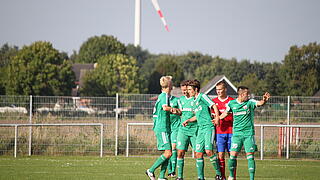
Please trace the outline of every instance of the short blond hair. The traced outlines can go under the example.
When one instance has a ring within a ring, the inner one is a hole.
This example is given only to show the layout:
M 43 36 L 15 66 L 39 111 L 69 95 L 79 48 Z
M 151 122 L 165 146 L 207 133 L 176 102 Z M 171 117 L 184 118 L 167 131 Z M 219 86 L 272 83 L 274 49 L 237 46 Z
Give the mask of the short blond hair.
M 160 86 L 163 88 L 165 88 L 169 87 L 170 83 L 172 80 L 172 76 L 162 76 L 160 79 Z

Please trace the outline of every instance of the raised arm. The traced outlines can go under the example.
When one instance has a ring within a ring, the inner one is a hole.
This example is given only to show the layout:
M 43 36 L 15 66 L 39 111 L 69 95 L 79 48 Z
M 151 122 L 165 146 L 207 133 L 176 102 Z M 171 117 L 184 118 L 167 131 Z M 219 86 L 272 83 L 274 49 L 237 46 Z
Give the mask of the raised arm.
M 266 93 L 264 94 L 262 100 L 258 101 L 257 102 L 257 106 L 263 106 L 269 99 L 271 97 L 269 93 L 268 92 L 264 92 Z

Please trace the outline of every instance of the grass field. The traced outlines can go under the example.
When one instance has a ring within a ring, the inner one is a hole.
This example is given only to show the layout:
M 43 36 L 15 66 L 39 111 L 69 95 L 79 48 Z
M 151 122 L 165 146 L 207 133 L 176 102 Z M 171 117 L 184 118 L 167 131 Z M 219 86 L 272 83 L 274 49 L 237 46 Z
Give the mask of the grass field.
M 77 180 L 81 179 L 96 180 L 104 179 L 107 180 L 139 180 L 148 179 L 144 173 L 147 168 L 150 167 L 157 157 L 115 157 L 111 156 L 102 158 L 89 156 L 73 156 L 49 157 L 43 156 L 21 157 L 15 158 L 7 156 L 0 156 L 0 180 L 21 179 L 60 179 Z M 256 172 L 256 179 L 272 179 L 295 180 L 312 180 L 319 179 L 320 173 L 320 161 L 302 160 L 256 160 L 257 169 Z M 185 180 L 196 180 L 196 172 L 194 159 L 190 158 L 186 158 L 185 163 Z M 238 160 L 237 180 L 248 179 L 247 161 L 243 159 Z M 208 159 L 205 160 L 205 175 L 207 180 L 213 179 L 214 173 Z M 157 175 L 159 170 L 157 170 L 155 175 Z

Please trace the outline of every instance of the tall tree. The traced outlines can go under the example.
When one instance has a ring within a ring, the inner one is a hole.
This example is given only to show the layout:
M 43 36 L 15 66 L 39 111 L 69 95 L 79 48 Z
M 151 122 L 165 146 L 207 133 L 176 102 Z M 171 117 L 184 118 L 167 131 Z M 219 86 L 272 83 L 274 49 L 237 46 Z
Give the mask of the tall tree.
M 294 46 L 290 47 L 289 53 L 285 57 L 281 70 L 282 76 L 282 81 L 285 85 L 285 90 L 284 94 L 288 95 L 305 96 L 310 96 L 320 89 L 320 45 L 316 43 L 311 43 L 302 47 Z
M 267 85 L 268 89 L 266 90 L 273 96 L 280 96 L 284 91 L 285 90 L 284 85 L 281 81 L 280 69 L 282 65 L 280 64 L 282 63 L 275 62 L 273 63 L 265 64 L 263 65 L 266 71 L 265 79 L 264 80 Z
M 24 46 L 12 59 L 8 68 L 7 74 L 6 89 L 7 94 L 14 95 L 71 95 L 71 90 L 74 85 L 75 76 L 71 68 L 71 63 L 67 60 L 62 58 L 65 56 L 57 50 L 53 48 L 51 43 L 47 42 L 38 41 L 33 43 L 29 46 Z
M 239 84 L 240 85 L 245 86 L 249 88 L 251 93 L 256 95 L 260 95 L 267 91 L 267 86 L 265 81 L 263 80 L 259 80 L 257 74 L 253 73 L 251 73 L 246 75 L 245 75 L 242 80 Z
M 126 50 L 125 45 L 112 36 L 103 35 L 101 36 L 95 36 L 90 38 L 80 46 L 79 54 L 76 57 L 76 62 L 81 63 L 95 63 L 101 57 L 110 54 L 125 54 Z
M 195 72 L 196 69 L 201 66 L 205 65 L 209 65 L 212 61 L 212 57 L 208 55 L 204 55 L 199 52 L 189 52 L 189 53 L 177 57 L 177 64 L 183 69 L 184 75 L 186 79 L 193 79 L 196 77 Z
M 224 75 L 223 68 L 224 68 L 227 61 L 217 56 L 216 58 L 215 56 L 210 64 L 205 64 L 195 69 L 195 78 L 197 79 L 204 85 L 208 82 L 213 78 L 218 75 Z
M 157 61 L 154 70 L 150 76 L 149 80 L 149 84 L 148 89 L 149 89 L 149 93 L 159 93 L 161 89 L 160 88 L 159 80 L 161 76 L 168 75 L 172 76 L 173 78 L 173 85 L 175 86 L 179 86 L 180 83 L 183 79 L 184 81 L 184 76 L 183 69 L 174 61 L 176 61 L 176 57 L 171 55 L 162 55 L 157 58 Z
M 151 55 L 148 51 L 143 49 L 139 46 L 137 46 L 137 47 L 132 44 L 128 44 L 126 47 L 126 53 L 129 57 L 130 56 L 134 57 L 137 61 L 137 64 L 140 68 L 144 64 L 147 59 L 151 57 Z
M 103 56 L 98 59 L 97 66 L 95 69 L 90 72 L 86 73 L 84 80 L 84 84 L 80 91 L 81 95 L 90 96 L 113 96 L 117 93 L 139 93 L 138 74 L 138 68 L 136 64 L 136 60 L 132 57 L 128 57 L 127 55 L 119 54 L 111 54 L 109 55 Z
M 7 78 L 7 67 L 10 62 L 12 57 L 16 55 L 18 51 L 18 47 L 16 46 L 9 46 L 6 42 L 0 49 L 0 95 L 2 95 L 6 94 L 5 87 L 5 82 Z

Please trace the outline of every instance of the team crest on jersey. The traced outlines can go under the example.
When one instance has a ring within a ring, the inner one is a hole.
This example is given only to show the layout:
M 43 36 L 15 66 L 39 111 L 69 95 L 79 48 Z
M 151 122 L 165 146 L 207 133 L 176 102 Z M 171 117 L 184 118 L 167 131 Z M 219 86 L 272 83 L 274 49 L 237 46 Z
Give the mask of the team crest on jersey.
M 245 106 L 243 106 L 243 109 L 247 109 L 248 108 L 245 104 Z

